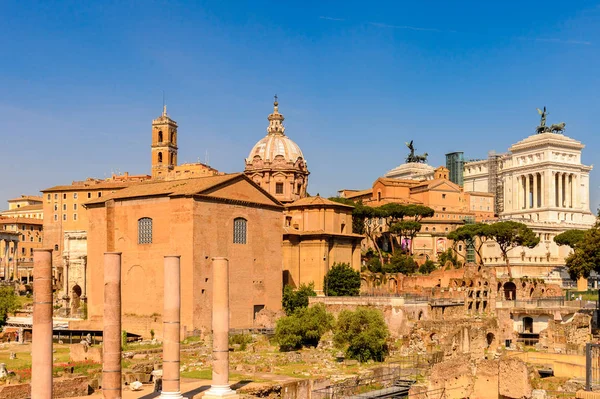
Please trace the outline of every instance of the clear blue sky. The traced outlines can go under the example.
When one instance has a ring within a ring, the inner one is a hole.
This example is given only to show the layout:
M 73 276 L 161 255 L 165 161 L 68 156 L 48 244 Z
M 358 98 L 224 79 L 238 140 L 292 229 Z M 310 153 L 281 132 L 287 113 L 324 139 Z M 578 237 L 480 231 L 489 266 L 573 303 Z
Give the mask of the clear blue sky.
M 489 150 L 504 151 L 512 144 L 533 133 L 539 119 L 536 107 L 548 106 L 550 123 L 567 122 L 567 135 L 586 143 L 582 161 L 593 165 L 600 150 L 597 122 L 600 73 L 600 7 L 593 1 L 400 1 L 378 2 L 354 1 L 214 1 L 178 2 L 52 1 L 3 1 L 0 29 L 0 65 L 1 169 L 4 173 L 0 202 L 23 193 L 34 194 L 44 188 L 90 177 L 108 177 L 112 171 L 149 174 L 151 120 L 160 114 L 164 89 L 170 114 L 179 124 L 180 162 L 203 161 L 208 150 L 211 165 L 225 172 L 241 171 L 250 148 L 266 133 L 267 116 L 272 110 L 272 96 L 277 92 L 286 122 L 286 133 L 302 147 L 310 170 L 310 194 L 332 195 L 340 188 L 368 188 L 376 178 L 402 162 L 406 154 L 404 142 L 414 139 L 417 152 L 429 152 L 432 166 L 444 165 L 444 153 L 463 150 L 468 158 L 484 158 Z M 592 171 L 592 212 L 600 200 L 600 172 Z

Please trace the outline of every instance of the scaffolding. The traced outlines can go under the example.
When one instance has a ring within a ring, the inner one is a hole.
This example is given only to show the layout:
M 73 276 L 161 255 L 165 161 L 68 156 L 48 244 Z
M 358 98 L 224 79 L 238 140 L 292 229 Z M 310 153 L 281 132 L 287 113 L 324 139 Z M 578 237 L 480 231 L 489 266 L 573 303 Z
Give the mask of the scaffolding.
M 488 192 L 493 193 L 495 197 L 494 204 L 494 208 L 495 214 L 499 214 L 503 212 L 504 206 L 503 199 L 504 201 L 503 185 L 503 181 L 499 173 L 499 167 L 501 162 L 502 154 L 498 154 L 494 151 L 490 151 L 488 154 Z

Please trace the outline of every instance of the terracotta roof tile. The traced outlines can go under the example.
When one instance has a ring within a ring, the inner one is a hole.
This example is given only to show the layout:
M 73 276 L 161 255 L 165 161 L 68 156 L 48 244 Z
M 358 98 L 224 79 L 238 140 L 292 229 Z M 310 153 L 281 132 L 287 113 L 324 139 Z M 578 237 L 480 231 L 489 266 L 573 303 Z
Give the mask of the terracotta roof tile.
M 201 177 L 177 180 L 142 182 L 118 191 L 107 196 L 95 199 L 84 204 L 84 206 L 103 203 L 109 200 L 114 200 L 141 197 L 158 196 L 162 195 L 173 196 L 189 196 L 202 193 L 221 184 L 241 177 L 246 177 L 241 173 Z
M 287 208 L 302 207 L 320 206 L 321 207 L 325 206 L 326 207 L 335 207 L 354 208 L 353 206 L 344 204 L 329 200 L 325 198 L 318 196 L 313 197 L 308 197 L 297 200 L 291 203 L 286 205 Z

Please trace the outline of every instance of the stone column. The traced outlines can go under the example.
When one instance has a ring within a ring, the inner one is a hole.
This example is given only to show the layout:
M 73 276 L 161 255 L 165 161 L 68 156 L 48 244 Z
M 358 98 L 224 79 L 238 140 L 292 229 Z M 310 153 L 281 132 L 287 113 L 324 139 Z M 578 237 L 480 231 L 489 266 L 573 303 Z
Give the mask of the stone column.
M 122 395 L 121 384 L 121 275 L 121 253 L 111 252 L 104 253 L 104 286 L 103 351 L 102 390 L 104 399 L 121 399 Z
M 564 207 L 563 206 L 563 174 L 559 172 L 557 172 L 558 180 L 558 202 L 557 206 L 560 208 Z
M 9 270 L 9 276 L 11 276 L 11 280 L 14 281 L 17 276 L 18 266 L 17 260 L 19 255 L 18 250 L 18 246 L 19 240 L 14 240 L 16 241 L 13 241 L 14 252 L 13 261 L 13 270 L 12 275 L 11 275 Z
M 513 206 L 515 210 L 520 210 L 521 208 L 521 191 L 522 177 L 520 176 L 516 176 L 515 179 L 516 185 L 515 183 L 514 189 L 513 202 Z
M 181 303 L 180 278 L 180 256 L 164 256 L 164 291 L 163 300 L 164 304 L 163 319 L 163 375 L 162 379 L 163 383 L 160 398 L 165 399 L 184 399 L 180 392 L 180 307 Z
M 84 256 L 80 259 L 82 259 L 83 271 L 83 280 L 82 295 L 81 299 L 85 302 L 87 298 L 87 256 Z
M 212 387 L 202 396 L 206 399 L 211 399 L 227 397 L 228 398 L 235 398 L 240 397 L 229 387 L 229 350 L 228 343 L 229 321 L 229 285 L 228 262 L 227 258 L 217 257 L 212 259 L 213 276 L 212 281 L 213 298 L 212 309 L 213 356 Z
M 574 208 L 580 209 L 579 208 L 581 207 L 580 196 L 580 191 L 581 193 L 580 186 L 579 176 L 578 174 L 574 174 L 574 188 L 575 186 L 574 193 Z
M 538 198 L 539 200 L 538 193 L 538 174 L 537 172 L 532 175 L 533 181 L 532 200 L 532 207 L 534 208 L 538 208 Z
M 540 172 L 540 207 L 544 207 L 547 204 L 546 191 L 545 172 Z
M 9 259 L 10 241 L 8 240 L 4 240 L 5 248 L 5 254 L 3 264 L 3 276 L 5 281 L 8 281 L 8 265 Z
M 568 206 L 569 208 L 573 208 L 573 188 L 574 178 L 573 174 L 569 174 L 568 177 L 569 182 L 568 185 L 568 194 L 569 192 L 568 199 Z
M 64 307 L 68 314 L 69 304 L 69 260 L 66 256 L 63 259 L 63 289 L 64 293 L 63 297 L 64 303 Z
M 531 182 L 530 175 L 526 175 L 526 188 L 525 205 L 525 209 L 530 209 L 531 207 L 531 199 L 530 195 L 531 191 Z
M 52 250 L 48 249 L 39 249 L 34 251 L 33 316 L 32 347 L 32 366 L 31 397 L 38 399 L 52 399 L 53 395 L 53 381 L 52 377 L 53 359 L 53 345 L 52 340 L 53 336 L 52 301 Z

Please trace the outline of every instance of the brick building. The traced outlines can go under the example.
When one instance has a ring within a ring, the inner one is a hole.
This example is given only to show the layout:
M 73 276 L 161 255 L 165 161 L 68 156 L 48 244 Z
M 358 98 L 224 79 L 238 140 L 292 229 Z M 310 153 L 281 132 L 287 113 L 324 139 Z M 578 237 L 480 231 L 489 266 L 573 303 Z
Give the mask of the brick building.
M 232 328 L 245 328 L 253 326 L 256 313 L 265 308 L 276 311 L 281 309 L 282 281 L 282 250 L 281 246 L 283 205 L 241 173 L 219 176 L 187 179 L 175 181 L 154 181 L 138 184 L 86 203 L 89 224 L 87 256 L 88 271 L 87 284 L 88 312 L 90 323 L 99 323 L 102 317 L 103 307 L 103 279 L 103 253 L 109 251 L 122 252 L 122 305 L 125 313 L 140 319 L 152 319 L 162 314 L 163 270 L 163 256 L 175 254 L 181 255 L 182 293 L 181 321 L 184 334 L 209 332 L 211 317 L 211 257 L 228 256 L 230 263 L 230 300 Z M 148 333 L 139 329 L 140 324 L 129 324 L 125 317 L 123 328 L 131 332 Z

